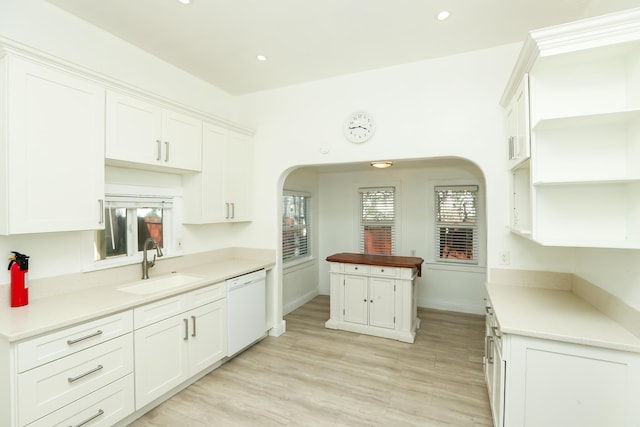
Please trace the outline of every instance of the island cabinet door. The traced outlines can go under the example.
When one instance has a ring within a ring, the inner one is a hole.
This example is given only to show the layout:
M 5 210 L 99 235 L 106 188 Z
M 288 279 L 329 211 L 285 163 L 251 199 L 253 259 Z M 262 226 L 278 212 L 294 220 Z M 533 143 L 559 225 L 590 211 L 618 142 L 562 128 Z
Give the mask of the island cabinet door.
M 373 326 L 391 329 L 395 328 L 395 280 L 391 279 L 373 277 L 369 279 L 369 324 Z
M 344 284 L 344 321 L 361 324 L 368 324 L 368 278 L 365 276 L 355 276 L 345 275 Z

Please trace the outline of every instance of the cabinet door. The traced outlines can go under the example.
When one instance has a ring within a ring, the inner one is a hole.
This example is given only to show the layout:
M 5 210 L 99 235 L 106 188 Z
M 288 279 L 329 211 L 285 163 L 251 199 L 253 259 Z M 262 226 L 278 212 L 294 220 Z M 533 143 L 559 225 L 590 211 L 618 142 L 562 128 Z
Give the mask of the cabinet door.
M 345 275 L 344 284 L 344 321 L 362 324 L 368 324 L 368 278 L 365 276 L 357 276 Z
M 176 112 L 164 109 L 162 112 L 162 153 L 160 163 L 165 166 L 182 169 L 196 171 L 201 171 L 202 121 L 192 117 Z
M 229 208 L 228 219 L 232 221 L 246 221 L 251 220 L 252 210 L 253 164 L 253 142 L 251 137 L 234 132 L 230 132 L 228 142 L 228 157 L 226 165 L 225 178 L 225 202 L 230 204 Z
M 192 224 L 216 223 L 225 221 L 224 199 L 224 176 L 228 130 L 208 123 L 204 123 L 202 139 L 202 171 L 198 174 L 190 174 L 182 176 L 184 210 L 183 217 L 185 223 Z
M 107 92 L 106 121 L 106 158 L 110 160 L 155 165 L 162 160 L 161 144 L 162 132 L 161 122 L 162 116 L 160 107 L 145 101 L 113 92 Z
M 6 169 L 1 172 L 9 185 L 7 211 L 0 216 L 7 215 L 0 228 L 6 234 L 99 229 L 103 227 L 101 203 L 104 198 L 104 89 L 88 81 L 65 72 L 12 57 L 7 57 L 9 64 L 7 147 L 0 147 L 9 156 L 6 162 Z
M 189 355 L 190 375 L 194 375 L 217 362 L 227 355 L 227 323 L 226 298 L 195 309 L 188 313 L 190 326 L 189 343 Z
M 391 329 L 395 328 L 395 280 L 376 277 L 369 278 L 369 325 L 379 327 Z
M 494 422 L 497 427 L 503 427 L 505 380 L 506 362 L 503 357 L 500 346 L 497 342 L 493 349 L 493 372 L 491 394 L 492 392 L 491 406 L 494 418 Z M 498 337 L 494 339 L 500 340 L 501 338 Z
M 188 378 L 188 352 L 189 326 L 185 315 L 178 315 L 135 331 L 135 372 L 136 394 L 136 411 L 162 395 Z

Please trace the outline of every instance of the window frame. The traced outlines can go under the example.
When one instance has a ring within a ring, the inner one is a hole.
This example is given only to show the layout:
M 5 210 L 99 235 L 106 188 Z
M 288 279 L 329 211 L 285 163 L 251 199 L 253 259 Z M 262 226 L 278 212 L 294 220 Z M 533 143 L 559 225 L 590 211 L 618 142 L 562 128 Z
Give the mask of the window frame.
M 478 182 L 462 181 L 454 182 L 437 182 L 430 186 L 431 190 L 431 194 L 433 221 L 432 231 L 433 245 L 433 263 L 436 265 L 465 268 L 474 268 L 479 267 L 483 268 L 486 262 L 485 245 L 485 239 L 486 227 L 484 219 L 484 195 L 483 188 Z M 473 260 L 450 258 L 440 258 L 440 230 L 447 222 L 438 222 L 439 207 L 437 201 L 437 192 L 439 188 L 446 189 L 470 189 L 475 188 L 475 204 L 476 218 L 474 226 L 464 224 L 458 228 L 470 229 L 474 230 L 473 255 Z
M 178 236 L 178 232 L 181 222 L 181 198 L 182 194 L 180 189 L 167 187 L 136 186 L 117 184 L 107 184 L 105 190 L 105 208 L 111 202 L 116 202 L 120 200 L 131 206 L 136 203 L 145 204 L 149 201 L 157 203 L 164 200 L 166 204 L 163 213 L 163 258 L 171 258 L 183 255 L 182 244 Z M 104 229 L 91 232 L 91 263 L 86 265 L 83 271 L 93 271 L 140 263 L 143 257 L 143 251 L 137 251 L 137 230 L 134 226 L 134 230 L 127 231 L 136 238 L 127 240 L 127 255 L 98 260 L 95 259 L 95 247 L 97 239 L 96 234 Z M 130 219 L 127 211 L 127 218 L 135 221 L 135 217 Z M 104 221 L 108 221 L 107 215 Z
M 386 223 L 391 225 L 391 254 L 370 253 L 372 254 L 389 255 L 395 255 L 398 251 L 398 245 L 399 225 L 398 221 L 399 215 L 399 186 L 395 185 L 380 185 L 376 186 L 359 186 L 357 189 L 357 225 L 358 229 L 357 238 L 357 246 L 360 253 L 365 254 L 370 254 L 365 251 L 365 240 L 364 229 L 367 225 L 372 226 L 382 226 Z M 378 191 L 385 191 L 392 190 L 393 194 L 393 219 L 390 221 L 365 221 L 363 217 L 363 194 Z
M 281 259 L 284 266 L 291 266 L 297 264 L 303 263 L 314 258 L 314 248 L 313 250 L 315 236 L 313 234 L 313 224 L 314 220 L 313 215 L 313 197 L 311 193 L 304 191 L 293 190 L 287 189 L 283 189 L 281 204 L 282 208 L 281 227 Z M 303 197 L 306 199 L 305 204 L 305 213 L 308 220 L 306 224 L 302 225 L 293 225 L 292 227 L 300 229 L 306 229 L 307 238 L 306 240 L 307 254 L 295 256 L 284 259 L 285 251 L 284 245 L 285 245 L 284 233 L 287 231 L 284 222 L 285 215 L 284 198 L 291 196 Z

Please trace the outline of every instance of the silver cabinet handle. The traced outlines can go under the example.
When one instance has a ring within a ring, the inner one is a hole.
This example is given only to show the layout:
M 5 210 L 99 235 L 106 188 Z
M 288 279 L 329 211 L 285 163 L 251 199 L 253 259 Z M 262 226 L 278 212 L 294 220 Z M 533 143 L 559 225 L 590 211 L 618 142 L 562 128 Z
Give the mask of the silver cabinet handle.
M 487 360 L 489 364 L 493 364 L 494 360 L 493 355 L 492 342 L 493 344 L 493 337 L 488 337 L 488 345 Z
M 101 409 L 99 409 L 97 413 L 93 415 L 81 422 L 69 427 L 81 427 L 85 425 L 91 421 L 99 417 L 104 414 L 104 411 Z
M 169 141 L 165 141 L 165 162 L 168 162 L 169 160 L 169 149 L 170 145 Z
M 67 340 L 67 344 L 69 345 L 73 345 L 84 340 L 99 336 L 103 333 L 101 330 L 97 330 L 96 332 L 82 337 L 71 340 Z
M 500 338 L 501 336 L 501 334 L 499 328 L 497 326 L 493 326 L 492 328 L 493 334 L 495 337 Z
M 81 421 L 77 424 L 69 427 L 81 427 L 89 422 L 94 420 L 104 413 L 105 412 L 101 409 L 98 409 L 98 413 L 94 415 L 90 416 L 90 417 L 83 421 Z
M 230 212 L 229 209 L 229 203 L 225 203 L 226 208 L 226 212 L 225 219 L 229 219 L 230 218 L 229 213 Z
M 186 319 L 183 319 L 184 325 L 185 327 L 184 336 L 183 340 L 187 341 L 188 339 L 188 319 L 184 318 Z
M 104 224 L 104 199 L 98 199 L 99 206 L 100 212 L 99 216 L 99 220 L 98 224 Z
M 192 337 L 196 337 L 196 316 L 191 316 L 193 328 L 193 331 L 191 335 Z
M 91 370 L 79 375 L 75 377 L 68 377 L 68 383 L 72 383 L 82 378 L 99 371 L 103 369 L 103 365 L 98 365 L 97 367 Z
M 235 219 L 235 203 L 231 203 L 231 219 Z
M 486 306 L 485 309 L 486 313 L 490 315 L 494 314 L 492 312 L 492 307 L 490 306 Z
M 159 161 L 161 160 L 161 142 L 160 140 L 156 140 L 157 148 L 157 155 L 156 160 Z

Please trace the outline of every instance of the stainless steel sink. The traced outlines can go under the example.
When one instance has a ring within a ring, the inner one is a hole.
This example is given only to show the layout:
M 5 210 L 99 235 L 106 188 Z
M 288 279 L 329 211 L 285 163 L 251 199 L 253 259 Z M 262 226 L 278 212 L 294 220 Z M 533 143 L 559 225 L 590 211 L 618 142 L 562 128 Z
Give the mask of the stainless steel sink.
M 120 291 L 135 294 L 142 295 L 165 291 L 184 286 L 197 284 L 198 283 L 204 283 L 207 279 L 203 277 L 179 273 L 175 273 L 165 276 L 138 281 L 134 283 L 118 289 Z

